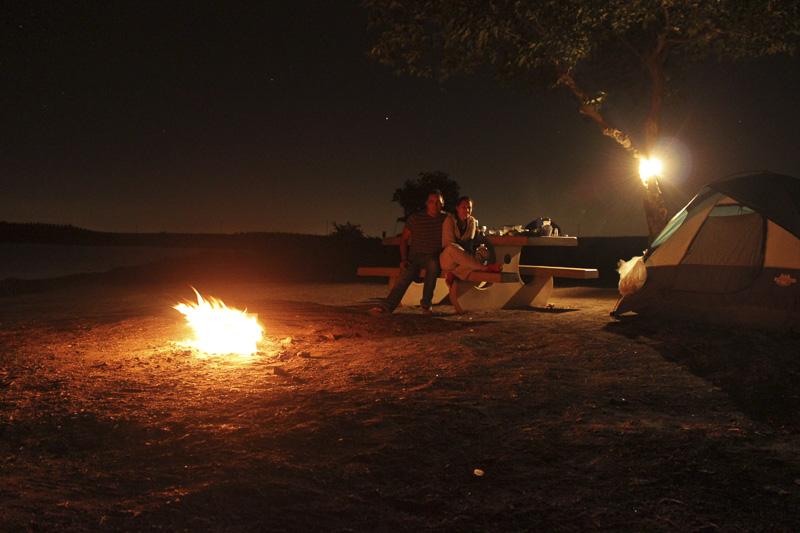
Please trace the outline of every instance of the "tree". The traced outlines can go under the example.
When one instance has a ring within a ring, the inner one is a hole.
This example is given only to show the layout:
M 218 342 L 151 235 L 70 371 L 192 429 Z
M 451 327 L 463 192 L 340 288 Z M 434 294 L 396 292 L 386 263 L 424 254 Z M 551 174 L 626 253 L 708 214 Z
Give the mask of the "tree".
M 396 189 L 391 200 L 400 204 L 404 212 L 403 220 L 411 214 L 424 210 L 429 191 L 437 189 L 441 191 L 445 201 L 445 210 L 455 211 L 456 202 L 460 194 L 460 186 L 445 173 L 440 171 L 420 172 L 418 180 L 407 180 L 403 187 Z
M 360 224 L 354 224 L 348 221 L 343 224 L 339 224 L 334 221 L 332 223 L 333 229 L 329 236 L 340 241 L 344 241 L 349 242 L 364 240 L 366 237 Z
M 567 89 L 577 101 L 579 112 L 596 124 L 602 134 L 615 141 L 635 159 L 649 158 L 659 136 L 663 102 L 669 93 L 669 84 L 686 66 L 708 60 L 740 60 L 773 54 L 794 52 L 800 33 L 800 9 L 796 0 L 606 0 L 599 2 L 591 0 L 364 0 L 370 12 L 370 27 L 381 32 L 369 55 L 398 72 L 444 80 L 457 73 L 486 73 L 501 81 L 520 80 L 524 85 Z M 602 108 L 608 97 L 622 91 L 646 95 L 648 103 L 643 122 L 641 147 L 628 133 L 608 122 Z M 644 182 L 644 202 L 651 242 L 667 222 L 667 214 L 656 176 Z

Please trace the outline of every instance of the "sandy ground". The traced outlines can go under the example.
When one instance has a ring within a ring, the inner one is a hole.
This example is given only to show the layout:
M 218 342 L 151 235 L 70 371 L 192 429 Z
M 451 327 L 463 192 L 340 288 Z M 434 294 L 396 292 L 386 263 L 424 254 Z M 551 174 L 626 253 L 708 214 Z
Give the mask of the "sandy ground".
M 616 323 L 608 316 L 617 298 L 614 289 L 556 288 L 552 310 L 506 310 L 455 315 L 445 306 L 435 318 L 422 317 L 416 309 L 403 309 L 389 318 L 366 314 L 372 299 L 385 295 L 385 286 L 369 284 L 300 285 L 222 284 L 197 287 L 203 293 L 258 314 L 267 331 L 255 357 L 206 357 L 179 344 L 189 333 L 173 305 L 194 296 L 188 286 L 90 284 L 0 298 L 0 521 L 3 531 L 789 531 L 800 528 L 800 370 L 797 335 L 634 320 Z

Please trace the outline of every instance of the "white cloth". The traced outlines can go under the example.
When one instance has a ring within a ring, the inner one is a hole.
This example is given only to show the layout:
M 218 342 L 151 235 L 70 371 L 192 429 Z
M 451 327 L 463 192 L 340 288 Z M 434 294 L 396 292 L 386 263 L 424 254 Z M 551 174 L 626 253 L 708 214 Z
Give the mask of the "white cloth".
M 482 266 L 481 262 L 472 254 L 465 251 L 460 245 L 454 243 L 449 245 L 445 246 L 439 257 L 442 270 L 452 270 L 458 279 L 466 279 L 470 272 L 481 270 Z
M 463 246 L 464 242 L 470 242 L 474 239 L 478 222 L 474 217 L 469 216 L 466 221 L 466 228 L 463 232 L 459 231 L 457 215 L 448 214 L 442 226 L 442 248 L 446 247 L 451 244 L 455 243 Z

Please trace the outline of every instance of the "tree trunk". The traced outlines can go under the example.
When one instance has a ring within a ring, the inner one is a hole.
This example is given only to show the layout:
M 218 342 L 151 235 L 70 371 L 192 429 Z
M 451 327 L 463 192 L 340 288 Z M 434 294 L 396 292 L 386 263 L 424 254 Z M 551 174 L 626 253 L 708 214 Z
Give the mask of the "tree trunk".
M 656 178 L 650 178 L 645 185 L 643 201 L 648 227 L 648 244 L 651 244 L 665 227 L 668 221 L 667 217 L 668 213 Z
M 645 57 L 644 61 L 651 76 L 652 86 L 649 111 L 645 126 L 645 149 L 648 157 L 653 156 L 653 149 L 659 137 L 660 122 L 665 90 L 666 78 L 663 68 L 663 64 L 666 53 L 660 38 L 658 48 L 652 55 Z M 662 194 L 659 186 L 657 177 L 649 178 L 645 186 L 644 205 L 649 235 L 649 243 L 652 243 L 668 222 L 668 214 Z
M 666 56 L 666 50 L 660 45 L 652 54 L 645 56 L 642 60 L 650 75 L 652 86 L 650 97 L 650 103 L 648 115 L 645 124 L 645 147 L 646 153 L 650 156 L 660 134 L 660 123 L 665 91 L 666 81 L 666 76 L 663 68 L 663 64 Z

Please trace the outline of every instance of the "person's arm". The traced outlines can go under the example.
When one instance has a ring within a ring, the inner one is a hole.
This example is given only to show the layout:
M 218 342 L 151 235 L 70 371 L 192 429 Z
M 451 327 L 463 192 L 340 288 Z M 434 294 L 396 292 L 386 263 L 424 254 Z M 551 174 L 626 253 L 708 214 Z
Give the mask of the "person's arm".
M 461 242 L 462 246 L 466 251 L 471 252 L 473 251 L 473 247 L 476 234 L 477 221 L 473 216 L 468 219 L 466 230 L 462 236 Z
M 412 233 L 408 227 L 404 227 L 399 246 L 401 258 L 400 268 L 404 269 L 408 268 L 409 264 L 408 257 L 408 241 Z
M 470 217 L 470 221 L 468 225 L 466 235 L 465 233 L 465 238 L 472 240 L 475 239 L 477 231 L 478 224 L 478 220 L 473 217 Z

